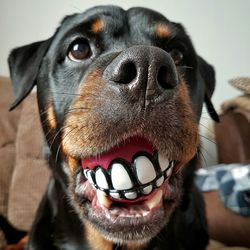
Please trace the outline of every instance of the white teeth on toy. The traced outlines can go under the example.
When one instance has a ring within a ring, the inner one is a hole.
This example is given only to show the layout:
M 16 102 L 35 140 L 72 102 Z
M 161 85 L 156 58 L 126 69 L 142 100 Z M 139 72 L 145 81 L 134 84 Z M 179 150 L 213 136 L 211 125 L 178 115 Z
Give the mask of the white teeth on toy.
M 150 185 L 145 187 L 144 187 L 142 192 L 143 192 L 144 195 L 146 195 L 150 194 L 153 188 L 152 185 Z
M 116 192 L 110 192 L 109 195 L 113 198 L 119 200 L 121 199 L 120 194 Z
M 120 159 L 116 161 L 114 160 L 112 165 L 107 169 L 102 168 L 101 166 L 97 166 L 93 169 L 84 169 L 83 174 L 97 191 L 97 198 L 100 204 L 108 208 L 112 199 L 119 200 L 133 200 L 139 198 L 142 196 L 146 196 L 153 192 L 164 184 L 165 180 L 170 178 L 174 169 L 175 161 L 169 161 L 166 157 L 161 154 L 158 154 L 158 162 L 153 155 L 144 154 L 137 155 L 133 163 L 130 163 L 125 160 L 121 161 Z M 159 199 L 160 195 L 157 191 L 158 196 L 154 195 L 150 200 L 148 204 L 148 208 L 155 206 L 155 204 Z
M 109 209 L 112 203 L 112 201 L 108 198 L 106 193 L 98 189 L 97 190 L 97 198 L 99 203 L 106 208 Z
M 109 189 L 108 183 L 106 179 L 106 177 L 102 169 L 100 168 L 96 171 L 95 176 L 95 178 L 97 186 L 103 189 Z
M 85 178 L 88 178 L 87 172 L 91 170 L 88 169 L 84 169 L 83 173 L 84 173 Z
M 156 182 L 156 186 L 159 187 L 163 184 L 164 180 L 164 176 L 161 176 Z
M 137 198 L 137 193 L 135 192 L 127 192 L 129 193 L 125 193 L 125 195 L 124 195 L 127 199 L 132 200 Z
M 138 180 L 139 180 L 141 184 L 145 184 L 150 182 L 153 181 L 156 177 L 156 172 L 154 167 L 151 161 L 145 156 L 140 156 L 135 159 L 135 168 Z
M 86 172 L 87 178 L 89 182 L 93 185 L 95 184 L 92 176 L 92 171 L 90 170 Z
M 114 189 L 119 190 L 124 190 L 131 189 L 133 186 L 132 180 L 131 180 L 129 175 L 127 171 L 123 165 L 119 163 L 114 163 L 111 168 L 111 178 L 112 184 Z
M 158 190 L 155 194 L 151 199 L 145 201 L 144 203 L 150 210 L 154 208 L 159 205 L 162 200 L 163 196 L 163 192 L 162 190 Z
M 166 157 L 159 153 L 158 158 L 159 164 L 162 171 L 164 171 L 168 168 L 169 164 L 169 161 Z

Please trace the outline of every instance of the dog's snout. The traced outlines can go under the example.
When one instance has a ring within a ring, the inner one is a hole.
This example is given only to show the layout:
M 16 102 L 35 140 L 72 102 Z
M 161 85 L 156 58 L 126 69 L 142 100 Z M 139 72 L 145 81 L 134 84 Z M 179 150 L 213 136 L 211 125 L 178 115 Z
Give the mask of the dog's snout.
M 145 99 L 155 103 L 156 101 L 161 99 L 160 97 L 177 86 L 178 82 L 178 77 L 175 65 L 169 54 L 163 50 L 159 48 L 151 46 L 133 46 L 121 52 L 107 67 L 104 73 L 104 78 L 113 84 L 115 84 L 119 87 L 124 87 L 124 85 L 128 85 L 132 95 L 140 95 L 144 89 L 144 95 Z
M 132 61 L 128 59 L 127 61 L 126 59 L 119 65 L 117 65 L 116 70 L 115 70 L 113 75 L 111 75 L 111 79 L 109 80 L 112 80 L 117 83 L 122 84 L 127 84 L 131 83 L 134 79 L 136 79 L 138 72 L 137 65 Z

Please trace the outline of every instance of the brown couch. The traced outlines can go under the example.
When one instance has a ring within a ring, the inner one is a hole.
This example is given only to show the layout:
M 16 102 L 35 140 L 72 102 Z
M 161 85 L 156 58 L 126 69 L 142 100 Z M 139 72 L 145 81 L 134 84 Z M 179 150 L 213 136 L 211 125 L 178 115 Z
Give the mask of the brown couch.
M 11 85 L 9 79 L 4 77 L 0 77 L 0 155 L 1 159 L 0 168 L 0 214 L 5 215 L 16 228 L 29 231 L 36 210 L 49 178 L 50 173 L 45 160 L 43 158 L 42 146 L 43 142 L 43 138 L 40 125 L 35 94 L 31 94 L 21 105 L 12 112 L 7 112 L 11 102 Z M 233 247 L 227 247 L 220 243 L 211 240 L 208 250 L 224 250 L 228 249 L 235 250 L 243 250 L 247 248 Z M 0 232 L 0 249 L 4 242 L 3 236 Z
M 40 126 L 35 93 L 29 96 L 24 103 L 11 112 L 8 111 L 12 99 L 10 79 L 4 77 L 0 77 L 0 112 L 1 116 L 0 121 L 0 156 L 1 160 L 0 167 L 0 214 L 8 218 L 16 228 L 24 230 L 29 230 L 36 210 L 48 180 L 50 174 L 43 156 L 42 149 L 43 138 Z M 3 235 L 0 232 L 0 248 L 3 241 Z

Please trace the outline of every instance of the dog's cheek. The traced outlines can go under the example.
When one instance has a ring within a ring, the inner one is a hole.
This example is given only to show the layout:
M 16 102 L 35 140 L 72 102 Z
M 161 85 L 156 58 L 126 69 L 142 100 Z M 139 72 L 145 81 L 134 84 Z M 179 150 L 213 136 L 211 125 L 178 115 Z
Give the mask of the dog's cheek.
M 180 82 L 175 94 L 173 98 L 169 99 L 167 103 L 163 103 L 157 108 L 155 112 L 149 112 L 147 118 L 145 128 L 146 134 L 149 134 L 149 138 L 154 144 L 159 151 L 167 154 L 169 158 L 174 159 L 178 161 L 185 162 L 189 161 L 196 153 L 197 148 L 199 139 L 198 132 L 198 126 L 193 112 L 189 95 L 185 82 Z
M 97 103 L 101 103 L 100 98 L 102 98 L 99 93 L 102 93 L 103 84 L 100 78 L 102 73 L 98 70 L 94 70 L 87 76 L 81 84 L 78 92 L 77 97 L 72 103 L 70 110 L 71 110 L 67 116 L 64 125 L 65 127 L 63 135 L 62 147 L 65 154 L 73 156 L 79 154 L 79 151 L 83 150 L 88 150 L 95 147 L 95 137 L 92 138 L 91 135 L 98 135 L 99 140 L 102 140 L 101 136 L 100 126 L 96 126 L 99 124 L 97 113 L 98 111 Z M 86 146 L 85 142 L 89 142 Z
M 181 128 L 182 128 L 179 133 L 179 138 L 183 145 L 183 153 L 182 151 L 183 157 L 183 161 L 186 162 L 190 160 L 191 160 L 196 153 L 199 142 L 198 125 L 196 121 L 194 111 L 193 112 L 190 96 L 187 87 L 187 85 L 182 81 L 180 85 L 178 93 L 178 97 L 179 103 L 177 103 L 178 115 L 180 118 L 181 124 Z

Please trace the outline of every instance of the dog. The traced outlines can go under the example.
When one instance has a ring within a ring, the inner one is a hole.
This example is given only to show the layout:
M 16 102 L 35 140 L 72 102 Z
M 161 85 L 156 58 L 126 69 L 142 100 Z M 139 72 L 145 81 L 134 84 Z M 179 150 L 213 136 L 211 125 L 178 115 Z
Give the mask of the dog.
M 9 55 L 9 64 L 13 87 L 14 97 L 10 110 L 14 109 L 32 90 L 36 85 L 40 117 L 49 154 L 49 164 L 52 171 L 52 175 L 33 224 L 26 249 L 30 250 L 59 249 L 71 250 L 94 249 L 102 250 L 121 249 L 139 249 L 204 250 L 208 242 L 208 234 L 203 201 L 195 187 L 193 179 L 195 170 L 199 164 L 199 139 L 198 126 L 204 102 L 213 119 L 217 121 L 218 117 L 210 100 L 215 87 L 215 73 L 213 67 L 197 55 L 190 39 L 182 25 L 168 20 L 161 14 L 146 8 L 132 8 L 126 11 L 116 6 L 98 6 L 79 14 L 75 14 L 65 17 L 53 36 L 47 40 L 14 49 Z

